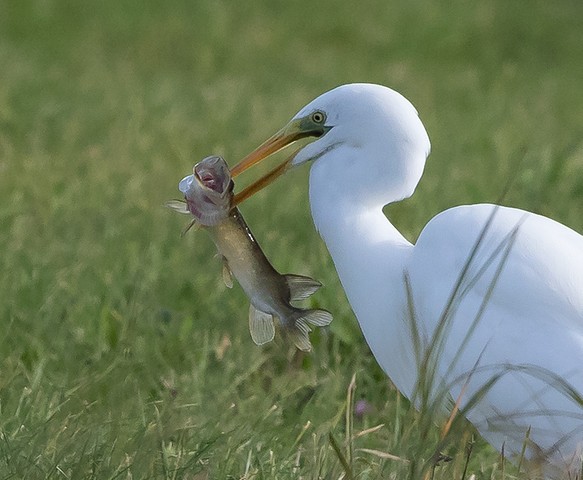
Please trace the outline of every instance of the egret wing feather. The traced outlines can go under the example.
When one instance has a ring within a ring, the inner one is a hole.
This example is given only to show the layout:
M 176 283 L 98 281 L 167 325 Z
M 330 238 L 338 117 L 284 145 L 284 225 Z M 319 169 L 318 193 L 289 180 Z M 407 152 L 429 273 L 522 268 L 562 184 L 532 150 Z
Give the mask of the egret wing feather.
M 564 444 L 573 449 L 576 438 L 567 438 L 578 420 L 583 429 L 583 413 L 577 400 L 568 395 L 570 386 L 583 393 L 583 371 L 577 367 L 583 364 L 583 304 L 581 300 L 583 283 L 583 237 L 572 230 L 545 217 L 515 209 L 488 205 L 474 205 L 454 208 L 440 214 L 425 227 L 414 249 L 408 267 L 418 321 L 430 336 L 437 323 L 436 317 L 445 310 L 451 292 L 473 248 L 477 249 L 472 263 L 467 269 L 465 282 L 469 288 L 461 289 L 451 316 L 440 355 L 438 370 L 449 385 L 455 398 L 460 392 L 464 383 L 468 382 L 466 401 L 494 376 L 498 379 L 466 415 L 493 445 L 499 446 L 513 436 L 514 441 L 506 444 L 518 454 L 519 440 L 530 427 L 541 451 L 553 449 L 560 431 L 564 436 Z M 502 265 L 502 247 L 514 230 L 516 234 Z M 476 247 L 479 233 L 495 207 L 493 221 Z M 468 329 L 479 314 L 475 328 L 468 337 Z M 474 372 L 468 368 L 479 363 Z M 518 348 L 525 343 L 530 348 Z

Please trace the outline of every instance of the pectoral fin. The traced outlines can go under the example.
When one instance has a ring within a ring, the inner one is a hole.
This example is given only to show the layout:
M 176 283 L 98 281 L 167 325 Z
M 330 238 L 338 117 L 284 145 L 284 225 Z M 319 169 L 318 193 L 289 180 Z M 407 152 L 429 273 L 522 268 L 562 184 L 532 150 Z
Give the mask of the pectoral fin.
M 192 213 L 188 210 L 186 202 L 179 200 L 170 200 L 165 203 L 165 207 L 166 207 L 176 212 L 183 214 L 188 214 Z M 200 225 L 194 218 L 184 229 L 181 233 L 181 236 L 184 236 L 190 229 L 194 227 L 198 228 Z
M 165 203 L 165 207 L 166 207 L 178 213 L 185 214 L 190 214 L 189 210 L 188 210 L 186 202 L 179 200 L 170 200 Z
M 317 291 L 322 285 L 320 282 L 309 277 L 300 275 L 288 274 L 285 277 L 287 283 L 290 291 L 290 301 L 304 300 Z
M 272 341 L 275 335 L 275 330 L 273 316 L 257 309 L 251 304 L 249 311 L 249 328 L 252 339 L 256 345 L 262 345 L 271 341 Z
M 228 264 L 226 257 L 222 256 L 222 274 L 223 280 L 228 289 L 233 287 L 233 275 L 231 270 Z
M 193 219 L 184 229 L 181 233 L 181 236 L 183 236 L 190 230 L 194 227 L 195 230 L 199 228 L 200 227 L 200 223 L 198 223 L 196 219 Z

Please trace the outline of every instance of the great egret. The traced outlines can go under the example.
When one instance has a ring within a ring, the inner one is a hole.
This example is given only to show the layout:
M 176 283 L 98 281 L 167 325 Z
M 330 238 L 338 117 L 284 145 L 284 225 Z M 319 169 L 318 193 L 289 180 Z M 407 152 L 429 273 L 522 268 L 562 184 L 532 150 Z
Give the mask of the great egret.
M 580 465 L 583 431 L 583 236 L 551 219 L 516 209 L 484 204 L 456 207 L 440 213 L 427 224 L 415 245 L 406 240 L 384 215 L 382 207 L 412 195 L 421 176 L 431 147 L 428 136 L 413 105 L 398 93 L 386 87 L 369 84 L 348 84 L 329 91 L 307 105 L 281 130 L 231 169 L 234 176 L 300 138 L 313 137 L 313 141 L 290 156 L 285 162 L 239 195 L 239 203 L 292 166 L 310 162 L 309 197 L 313 222 L 328 247 L 348 299 L 375 358 L 399 390 L 410 399 L 419 383 L 419 362 L 427 348 L 434 348 L 438 380 L 432 388 L 447 388 L 453 400 L 459 400 L 464 413 L 488 442 L 510 455 L 520 455 L 528 430 L 527 457 L 540 458 L 564 472 Z

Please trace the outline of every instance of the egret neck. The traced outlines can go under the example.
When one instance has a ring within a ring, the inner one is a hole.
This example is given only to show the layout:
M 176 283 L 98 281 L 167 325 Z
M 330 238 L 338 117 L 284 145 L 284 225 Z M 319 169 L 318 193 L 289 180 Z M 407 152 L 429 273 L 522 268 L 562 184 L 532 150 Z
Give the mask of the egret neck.
M 316 160 L 312 166 L 310 173 L 310 202 L 313 220 L 331 255 L 341 282 L 354 312 L 359 321 L 360 326 L 373 354 L 400 391 L 410 398 L 417 378 L 410 372 L 416 368 L 407 316 L 406 288 L 404 282 L 404 272 L 413 247 L 389 221 L 382 211 L 383 204 L 371 206 L 365 197 L 350 194 L 350 180 L 347 175 L 337 182 L 336 169 L 330 169 L 326 163 Z M 395 365 L 410 365 L 408 370 L 391 367 Z

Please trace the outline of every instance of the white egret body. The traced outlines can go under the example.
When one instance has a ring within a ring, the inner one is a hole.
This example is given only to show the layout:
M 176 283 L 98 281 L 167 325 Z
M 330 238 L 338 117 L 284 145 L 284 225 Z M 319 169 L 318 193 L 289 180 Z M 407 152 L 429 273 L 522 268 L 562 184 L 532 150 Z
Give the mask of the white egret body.
M 430 147 L 428 136 L 413 106 L 403 97 L 389 88 L 367 84 L 343 85 L 318 97 L 300 111 L 287 126 L 233 169 L 235 174 L 300 137 L 318 137 L 299 151 L 288 164 L 311 162 L 309 197 L 314 222 L 329 250 L 350 303 L 375 358 L 400 391 L 411 399 L 418 381 L 419 343 L 426 349 L 447 307 L 450 311 L 439 350 L 435 389 L 447 387 L 453 399 L 461 398 L 462 409 L 490 378 L 497 380 L 465 414 L 489 443 L 510 455 L 519 455 L 530 428 L 527 456 L 541 458 L 563 471 L 578 468 L 583 440 L 583 406 L 580 402 L 583 391 L 583 236 L 548 218 L 515 209 L 488 205 L 461 206 L 444 211 L 429 222 L 414 245 L 407 241 L 382 213 L 383 206 L 410 196 L 420 179 Z M 451 298 L 464 268 L 467 268 L 452 303 Z M 417 339 L 413 336 L 412 320 L 419 329 Z

